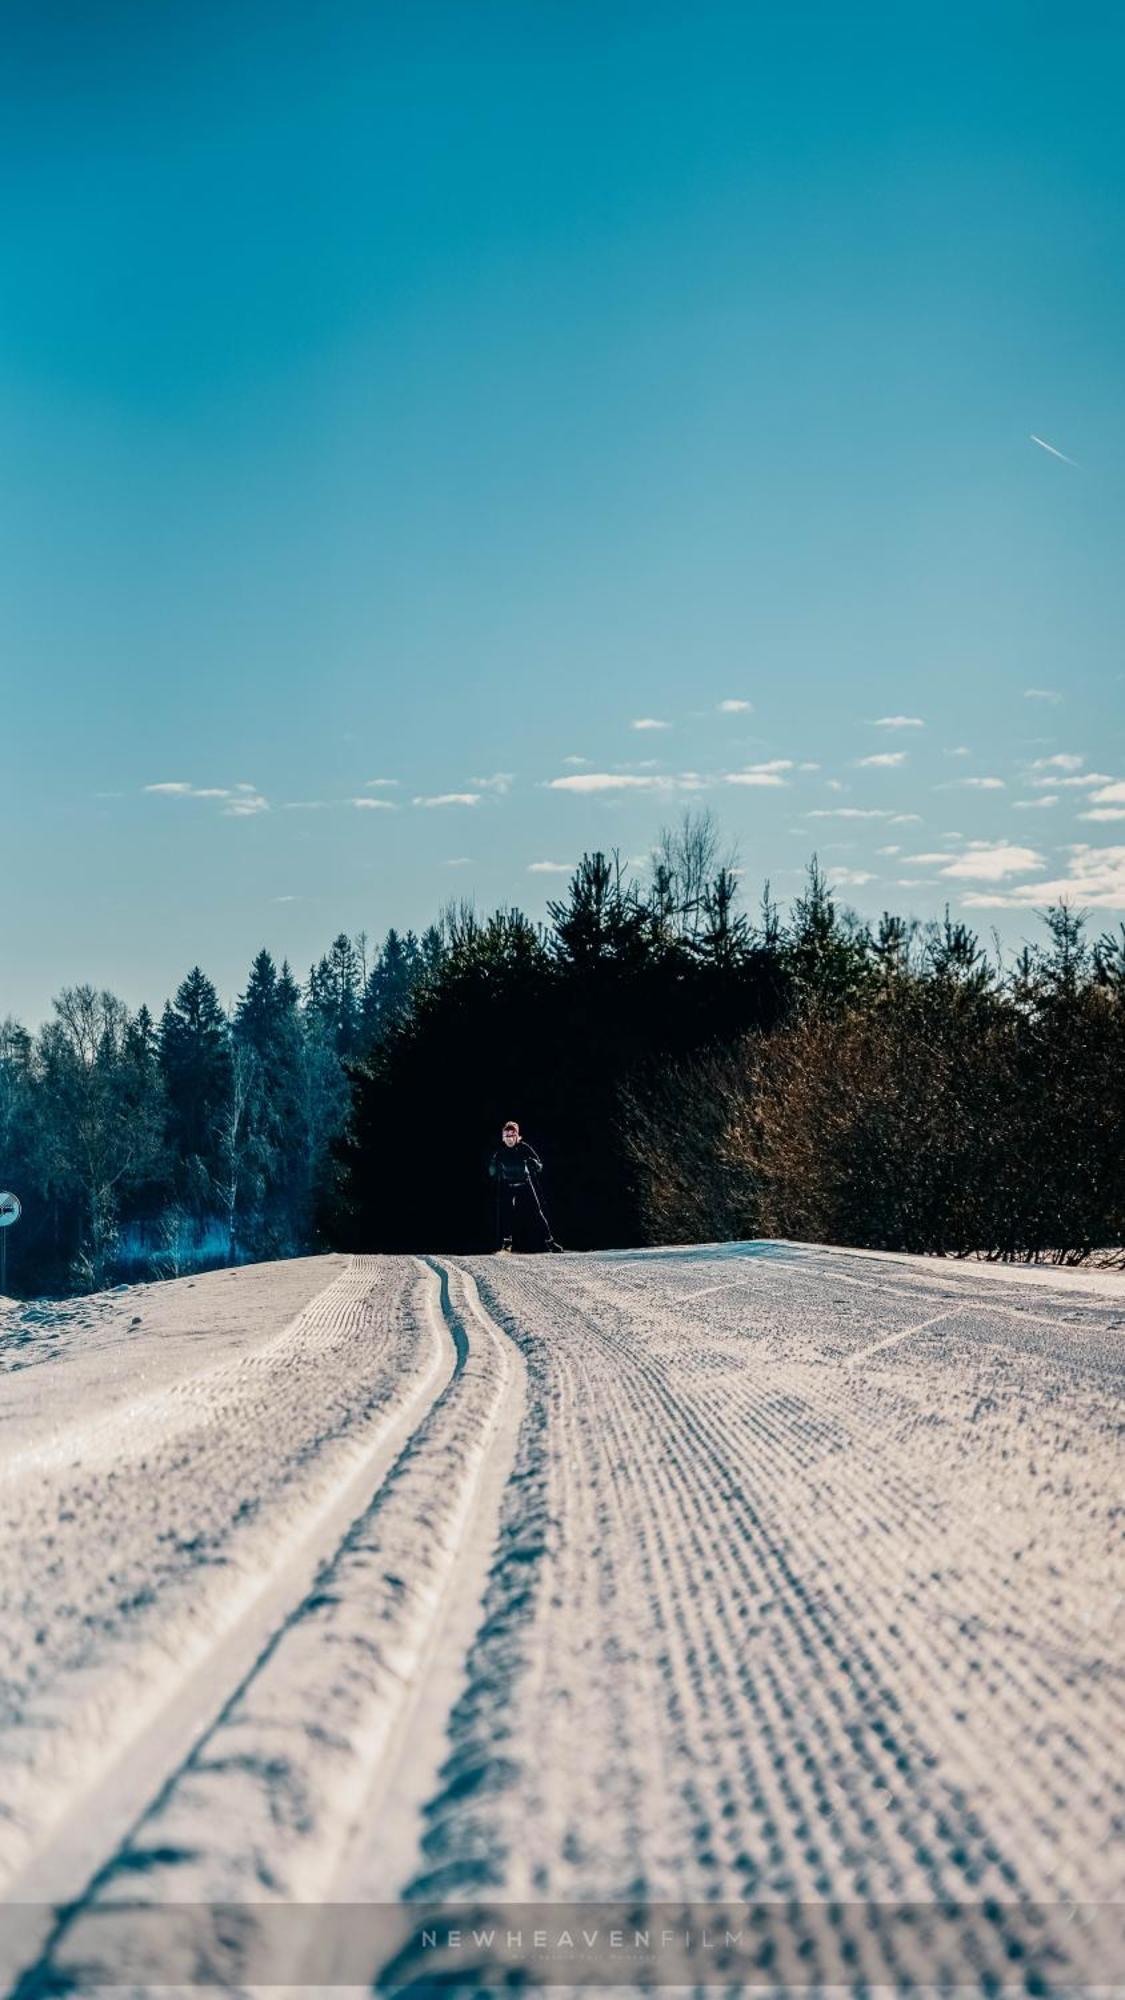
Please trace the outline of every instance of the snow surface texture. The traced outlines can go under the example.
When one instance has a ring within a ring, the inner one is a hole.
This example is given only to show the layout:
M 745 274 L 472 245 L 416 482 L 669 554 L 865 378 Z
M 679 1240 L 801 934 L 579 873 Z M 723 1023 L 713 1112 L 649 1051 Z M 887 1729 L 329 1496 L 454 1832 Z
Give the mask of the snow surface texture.
M 677 1967 L 659 1953 L 644 1973 L 655 1984 L 725 1977 L 698 1934 L 704 1910 L 748 1908 L 753 1969 L 724 1975 L 778 1991 L 902 1983 L 1060 1991 L 1115 1984 L 1121 1901 L 1123 1695 L 1120 1470 L 1125 1282 L 1014 1283 L 993 1269 L 756 1244 L 553 1259 L 308 1259 L 0 1313 L 0 1402 L 4 1695 L 0 1745 L 0 1977 L 21 1991 L 326 1985 L 403 1990 L 434 1975 L 411 1926 L 473 1917 L 482 1941 L 443 1960 L 446 1981 L 479 1992 L 514 1968 L 546 1984 L 532 1929 L 557 1931 L 583 1907 L 681 1915 Z M 591 1952 L 556 1980 L 640 1983 L 639 1964 Z

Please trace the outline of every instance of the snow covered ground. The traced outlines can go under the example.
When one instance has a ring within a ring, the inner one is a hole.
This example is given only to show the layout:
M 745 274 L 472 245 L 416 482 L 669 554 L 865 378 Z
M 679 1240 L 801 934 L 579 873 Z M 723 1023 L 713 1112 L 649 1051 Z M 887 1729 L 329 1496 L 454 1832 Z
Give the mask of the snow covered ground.
M 1044 1991 L 1115 1985 L 1124 1960 L 1121 1450 L 1125 1280 L 1050 1273 L 1030 1284 L 996 1270 L 777 1244 L 513 1260 L 311 1258 L 0 1313 L 0 1653 L 0 1978 L 22 1993 L 207 1984 L 408 1988 L 438 1976 L 477 1992 L 515 1966 L 531 1984 L 715 1982 L 777 1991 L 903 1983 Z

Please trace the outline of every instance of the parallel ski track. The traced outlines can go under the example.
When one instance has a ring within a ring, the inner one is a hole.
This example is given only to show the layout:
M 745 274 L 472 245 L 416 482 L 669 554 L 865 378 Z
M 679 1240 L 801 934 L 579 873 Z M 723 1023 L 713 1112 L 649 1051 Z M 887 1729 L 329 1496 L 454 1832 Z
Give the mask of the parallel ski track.
M 877 1268 L 847 1311 L 829 1254 L 810 1269 L 746 1265 L 746 1290 L 690 1305 L 698 1263 L 519 1263 L 476 1267 L 487 1308 L 525 1347 L 550 1430 L 547 1508 L 559 1537 L 544 1549 L 524 1675 L 513 1684 L 507 1736 L 526 1751 L 488 1801 L 450 1802 L 443 1823 L 444 1869 L 416 1892 L 522 1899 L 764 1900 L 808 1908 L 828 1897 L 864 1904 L 845 1939 L 859 1980 L 1006 1980 L 1020 1953 L 1018 1911 L 1121 1896 L 1110 1844 L 1125 1801 L 1118 1773 L 1125 1693 L 1110 1643 L 1119 1522 L 1113 1503 L 1120 1345 L 1109 1306 L 940 1291 Z M 944 1898 L 981 1907 L 937 1963 L 920 1931 L 912 1961 L 880 1909 Z M 808 1924 L 807 1977 L 818 1978 L 816 1924 Z M 526 1753 L 547 1740 L 548 1763 Z
M 69 1981 L 84 1991 L 121 1964 L 122 1935 L 103 1928 L 125 1897 L 162 1910 L 156 1966 L 138 1942 L 132 1984 L 287 1984 L 351 1976 L 385 1991 L 425 1991 L 433 1969 L 407 1951 L 380 1957 L 361 1905 L 486 1912 L 516 1905 L 758 1906 L 762 1982 L 879 1987 L 997 1990 L 1021 1978 L 1025 1923 L 1037 1908 L 1074 1907 L 1052 1983 L 1069 1990 L 1095 1906 L 1125 1896 L 1112 1842 L 1125 1819 L 1118 1747 L 1125 1736 L 1118 1475 L 1123 1370 L 1119 1302 L 896 1265 L 769 1245 L 756 1257 L 731 1250 L 632 1257 L 359 1263 L 289 1330 L 205 1389 L 154 1406 L 161 1467 L 210 1516 L 208 1494 L 228 1495 L 238 1439 L 279 1430 L 277 1458 L 242 1480 L 262 1487 L 262 1544 L 275 1566 L 254 1625 L 242 1585 L 225 1584 L 240 1642 L 223 1652 L 211 1610 L 195 1659 L 211 1662 L 209 1708 L 165 1726 L 200 1671 L 166 1672 L 147 1726 L 153 1769 L 114 1746 L 104 1794 L 114 1804 L 74 1902 L 26 1968 L 24 2000 Z M 320 1490 L 319 1567 L 296 1588 L 276 1523 L 302 1520 Z M 148 1629 L 140 1613 L 99 1646 L 100 1671 L 119 1694 Z M 200 1578 L 179 1550 L 156 1605 L 188 1604 Z M 108 1446 L 99 1432 L 88 1543 L 104 1532 Z M 492 1991 L 508 1974 L 484 1955 L 450 1990 Z M 81 1685 L 82 1659 L 56 1651 L 59 1710 Z M 361 1909 L 350 1938 L 326 1939 L 322 1904 Z M 286 1430 L 320 1388 L 331 1405 L 323 1422 Z M 348 1366 L 316 1367 L 312 1324 Z M 217 1407 L 235 1413 L 224 1444 L 207 1427 Z M 303 1940 L 281 1921 L 304 1909 L 313 1928 Z M 32 1475 L 14 1485 L 36 1527 Z M 355 1337 L 381 1327 L 378 1363 Z M 935 1912 L 903 1929 L 903 1904 Z M 45 1857 L 67 1853 L 56 1824 Z
M 134 1983 L 276 1984 L 294 1978 L 295 1930 L 287 1923 L 275 1934 L 254 1919 L 252 1906 L 304 1906 L 312 1915 L 344 1876 L 351 1848 L 364 1845 L 368 1820 L 386 1807 L 387 1779 L 418 1701 L 456 1582 L 475 1626 L 494 1541 L 487 1512 L 474 1534 L 497 1430 L 522 1411 L 522 1366 L 514 1349 L 479 1309 L 471 1281 L 434 1265 L 423 1276 L 428 1314 L 451 1340 L 456 1357 L 452 1372 L 308 1592 L 276 1629 L 210 1726 L 150 1799 L 72 1908 L 64 1913 L 16 1992 L 37 1993 L 56 1981 L 95 1986 L 127 1962 Z M 124 1893 L 160 1915 L 156 1926 L 135 1936 L 107 1924 Z M 405 1853 L 396 1872 L 368 1886 L 386 1898 L 396 1893 L 409 1858 Z M 468 1562 L 476 1563 L 476 1609 L 472 1602 Z
M 45 1927 L 44 1906 L 78 1896 L 113 1844 L 217 1713 L 384 1479 L 394 1457 L 448 1379 L 456 1361 L 455 1346 L 423 1303 L 418 1272 L 403 1260 L 356 1258 L 294 1320 L 230 1362 L 175 1382 L 147 1408 L 142 1430 L 126 1408 L 98 1424 L 95 1461 L 70 1460 L 53 1476 L 38 1462 L 4 1496 L 6 1555 L 13 1576 L 42 1574 L 39 1541 L 59 1546 L 57 1601 L 42 1607 L 43 1662 L 26 1642 L 27 1621 L 7 1620 L 1 1637 L 10 1723 L 1 1736 L 3 1894 Z M 12 1926 L 6 1924 L 0 1952 L 9 1950 Z

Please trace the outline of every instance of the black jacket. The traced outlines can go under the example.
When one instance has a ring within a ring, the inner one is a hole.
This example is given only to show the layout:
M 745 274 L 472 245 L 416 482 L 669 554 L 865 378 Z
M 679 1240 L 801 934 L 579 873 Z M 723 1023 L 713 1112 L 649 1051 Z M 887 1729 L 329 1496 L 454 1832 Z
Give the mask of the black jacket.
M 501 1144 L 494 1153 L 489 1168 L 490 1177 L 501 1187 L 512 1187 L 528 1181 L 533 1172 L 537 1174 L 542 1173 L 542 1161 L 530 1145 L 521 1139 L 512 1148 Z

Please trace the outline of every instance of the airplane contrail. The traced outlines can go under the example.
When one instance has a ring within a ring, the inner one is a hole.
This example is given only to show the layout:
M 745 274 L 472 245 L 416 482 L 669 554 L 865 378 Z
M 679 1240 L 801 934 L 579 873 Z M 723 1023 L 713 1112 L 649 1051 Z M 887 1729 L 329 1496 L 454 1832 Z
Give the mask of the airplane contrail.
M 1034 433 L 1028 435 L 1030 440 L 1052 455 L 1069 465 L 1077 467 L 1077 462 Z

